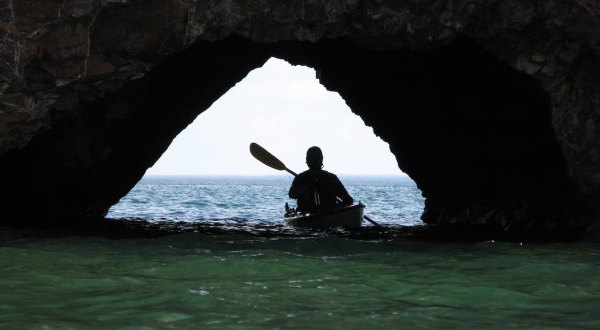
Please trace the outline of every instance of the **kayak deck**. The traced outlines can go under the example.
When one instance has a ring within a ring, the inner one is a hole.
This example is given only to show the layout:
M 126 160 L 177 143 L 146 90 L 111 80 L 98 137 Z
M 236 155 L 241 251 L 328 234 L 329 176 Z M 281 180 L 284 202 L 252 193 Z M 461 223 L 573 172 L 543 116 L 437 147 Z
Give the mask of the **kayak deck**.
M 324 228 L 333 227 L 348 227 L 353 228 L 360 227 L 363 219 L 364 205 L 361 203 L 357 204 L 319 213 L 311 214 L 292 213 L 284 215 L 284 219 L 287 224 L 298 227 Z

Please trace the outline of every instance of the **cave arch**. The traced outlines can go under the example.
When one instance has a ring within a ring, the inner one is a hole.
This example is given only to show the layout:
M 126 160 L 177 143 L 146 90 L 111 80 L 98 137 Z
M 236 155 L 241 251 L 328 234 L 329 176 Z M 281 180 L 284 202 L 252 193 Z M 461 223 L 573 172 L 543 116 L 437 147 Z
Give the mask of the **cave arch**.
M 271 56 L 315 68 L 323 86 L 340 94 L 351 108 L 389 144 L 402 170 L 414 179 L 426 199 L 423 221 L 433 224 L 446 223 L 481 224 L 502 230 L 555 229 L 565 226 L 564 217 L 568 192 L 565 164 L 552 130 L 549 98 L 538 82 L 494 58 L 471 40 L 458 38 L 446 46 L 424 51 L 386 51 L 366 50 L 344 39 L 301 42 L 254 43 L 243 38 L 234 37 L 215 42 L 200 42 L 179 53 L 172 55 L 141 78 L 83 108 L 77 113 L 54 110 L 53 127 L 35 138 L 23 150 L 6 153 L 0 162 L 0 172 L 9 189 L 2 189 L 0 210 L 4 223 L 41 222 L 102 217 L 109 208 L 128 192 L 165 150 L 176 135 L 251 70 L 260 67 Z M 32 200 L 36 201 L 35 208 L 28 204 Z

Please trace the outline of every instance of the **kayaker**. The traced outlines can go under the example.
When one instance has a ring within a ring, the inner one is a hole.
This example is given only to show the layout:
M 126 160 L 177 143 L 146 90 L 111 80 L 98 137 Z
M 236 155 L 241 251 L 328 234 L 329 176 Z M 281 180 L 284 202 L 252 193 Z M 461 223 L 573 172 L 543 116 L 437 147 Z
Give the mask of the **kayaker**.
M 289 197 L 297 200 L 297 211 L 304 213 L 310 213 L 334 208 L 340 205 L 352 205 L 353 199 L 348 193 L 344 186 L 335 174 L 322 170 L 323 164 L 323 155 L 321 149 L 316 146 L 308 148 L 306 155 L 306 163 L 309 169 L 296 176 L 293 181 L 289 191 Z

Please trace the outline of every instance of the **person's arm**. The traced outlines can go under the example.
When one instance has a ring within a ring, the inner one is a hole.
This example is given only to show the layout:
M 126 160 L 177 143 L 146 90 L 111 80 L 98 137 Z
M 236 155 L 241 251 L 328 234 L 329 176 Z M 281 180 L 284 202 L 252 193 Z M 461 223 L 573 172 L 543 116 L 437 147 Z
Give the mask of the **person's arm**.
M 302 181 L 298 176 L 294 178 L 294 179 L 288 193 L 289 197 L 293 199 L 297 199 L 305 192 L 309 189 L 309 185 L 306 184 L 301 182 Z
M 347 205 L 352 205 L 353 203 L 353 199 L 349 194 L 346 189 L 337 176 L 333 176 L 335 177 L 334 183 L 335 182 L 336 195 L 342 200 L 342 204 Z

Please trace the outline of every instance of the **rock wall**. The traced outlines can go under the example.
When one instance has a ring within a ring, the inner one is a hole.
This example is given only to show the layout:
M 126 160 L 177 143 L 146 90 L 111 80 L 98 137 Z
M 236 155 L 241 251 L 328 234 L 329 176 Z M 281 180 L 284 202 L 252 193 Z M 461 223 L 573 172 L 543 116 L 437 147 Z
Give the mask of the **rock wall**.
M 370 1 L 176 0 L 89 0 L 25 1 L 4 0 L 0 5 L 0 215 L 3 223 L 34 223 L 99 217 L 132 187 L 146 169 L 156 161 L 179 131 L 251 70 L 273 55 L 317 68 L 324 86 L 341 94 L 354 111 L 391 146 L 401 169 L 413 177 L 426 197 L 425 221 L 434 224 L 478 224 L 507 231 L 586 230 L 593 237 L 600 237 L 600 58 L 600 5 L 596 0 L 480 1 Z
M 416 181 L 427 201 L 422 219 L 429 223 L 465 223 L 486 225 L 490 230 L 528 232 L 559 230 L 568 232 L 571 225 L 564 222 L 564 211 L 571 195 L 565 161 L 553 131 L 550 110 L 550 99 L 538 81 L 523 73 L 519 73 L 503 62 L 493 58 L 479 46 L 467 39 L 457 38 L 446 46 L 435 50 L 415 52 L 407 51 L 368 51 L 338 40 L 316 44 L 307 53 L 306 46 L 286 47 L 276 54 L 293 62 L 312 66 L 319 70 L 320 81 L 328 88 L 338 91 L 352 109 L 386 141 L 397 158 L 400 167 Z

